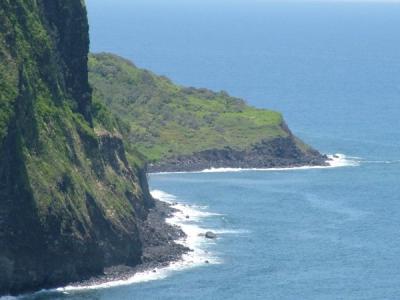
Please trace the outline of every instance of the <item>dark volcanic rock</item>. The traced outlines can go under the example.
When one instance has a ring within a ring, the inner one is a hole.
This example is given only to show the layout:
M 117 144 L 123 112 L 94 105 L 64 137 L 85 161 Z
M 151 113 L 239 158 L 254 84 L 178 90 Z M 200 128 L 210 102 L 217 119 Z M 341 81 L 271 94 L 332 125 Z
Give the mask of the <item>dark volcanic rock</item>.
M 205 233 L 205 237 L 209 239 L 216 239 L 217 237 L 217 235 L 213 232 L 209 231 Z
M 147 169 L 151 172 L 199 171 L 212 168 L 274 168 L 287 167 L 310 166 L 326 166 L 328 158 L 312 148 L 301 149 L 295 137 L 291 133 L 288 137 L 271 140 L 266 140 L 259 143 L 246 150 L 237 150 L 230 148 L 205 150 L 191 155 L 172 157 L 163 160 L 149 165 Z
M 176 211 L 168 204 L 155 200 L 154 207 L 149 210 L 148 217 L 140 226 L 140 233 L 143 244 L 143 252 L 140 264 L 135 266 L 119 265 L 112 266 L 105 269 L 103 274 L 91 277 L 91 278 L 70 284 L 76 286 L 84 286 L 103 283 L 118 280 L 128 279 L 137 273 L 147 270 L 152 270 L 152 272 L 157 272 L 156 268 L 166 267 L 172 262 L 180 260 L 183 254 L 191 250 L 172 241 L 185 237 L 185 233 L 180 228 L 170 225 L 165 222 L 165 218 Z

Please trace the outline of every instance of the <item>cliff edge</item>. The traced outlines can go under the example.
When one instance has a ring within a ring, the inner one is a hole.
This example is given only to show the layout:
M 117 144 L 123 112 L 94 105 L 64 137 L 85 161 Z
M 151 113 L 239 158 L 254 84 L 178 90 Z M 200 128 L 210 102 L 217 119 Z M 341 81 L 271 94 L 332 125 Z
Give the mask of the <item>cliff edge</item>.
M 88 24 L 85 7 L 82 0 L 1 0 L 0 5 L 0 269 L 0 294 L 15 293 L 60 285 L 100 274 L 109 266 L 120 265 L 135 266 L 143 262 L 144 245 L 151 239 L 146 220 L 155 203 L 149 194 L 145 172 L 141 167 L 141 158 L 130 153 L 129 158 L 134 164 L 129 163 L 121 136 L 117 128 L 109 127 L 106 119 L 93 113 L 92 93 L 88 80 L 88 51 L 89 47 Z

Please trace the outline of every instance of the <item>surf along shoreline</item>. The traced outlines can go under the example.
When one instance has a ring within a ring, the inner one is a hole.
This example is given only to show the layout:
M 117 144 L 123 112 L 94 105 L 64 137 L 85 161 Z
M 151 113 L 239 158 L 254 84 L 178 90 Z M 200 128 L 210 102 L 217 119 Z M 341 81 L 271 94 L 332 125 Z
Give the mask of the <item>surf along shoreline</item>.
M 158 190 L 153 190 L 151 194 L 155 200 L 155 207 L 150 210 L 144 229 L 141 233 L 144 239 L 143 263 L 134 267 L 126 266 L 115 266 L 105 269 L 104 274 L 78 282 L 72 283 L 67 286 L 48 290 L 39 291 L 34 294 L 47 293 L 61 293 L 66 294 L 77 292 L 121 286 L 161 279 L 168 277 L 171 273 L 198 266 L 222 263 L 218 258 L 201 246 L 208 240 L 204 237 L 205 232 L 213 229 L 202 228 L 198 223 L 204 218 L 218 214 L 201 210 L 193 205 L 181 203 L 174 196 Z M 337 168 L 342 167 L 359 166 L 359 161 L 341 154 L 327 155 L 326 166 L 304 166 L 273 168 L 210 168 L 199 171 L 179 172 L 166 172 L 150 173 L 154 175 L 188 173 L 209 173 L 253 171 L 282 171 Z M 9 299 L 21 299 L 32 294 L 28 294 L 15 297 L 6 296 L 0 298 L 0 300 Z
M 109 288 L 162 279 L 168 277 L 171 273 L 198 266 L 221 263 L 217 257 L 203 248 L 201 244 L 215 242 L 204 237 L 206 232 L 213 229 L 202 228 L 198 224 L 202 219 L 220 214 L 208 212 L 195 206 L 178 202 L 175 196 L 154 189 L 151 193 L 155 201 L 155 207 L 150 210 L 144 229 L 141 233 L 144 238 L 143 262 L 136 266 L 114 266 L 105 269 L 103 274 L 58 288 L 46 289 L 34 292 L 13 296 L 0 296 L 0 300 L 8 300 L 28 298 L 42 294 L 62 294 L 79 293 L 91 290 Z
M 238 167 L 215 167 L 212 165 L 206 168 L 200 170 L 184 171 L 151 171 L 147 173 L 157 175 L 166 174 L 177 174 L 194 173 L 192 174 L 201 173 L 216 173 L 239 172 L 258 171 L 262 172 L 269 171 L 292 171 L 299 170 L 322 169 L 328 169 L 342 167 L 347 167 L 358 166 L 360 162 L 358 157 L 350 157 L 340 153 L 326 155 L 326 159 L 323 164 L 315 165 L 311 165 L 295 164 L 287 166 L 265 167 L 256 168 Z
M 126 267 L 114 267 L 109 269 L 104 276 L 100 276 L 87 281 L 82 282 L 65 287 L 56 289 L 57 291 L 66 292 L 77 290 L 108 288 L 161 279 L 168 277 L 171 273 L 190 268 L 203 265 L 221 263 L 221 261 L 206 250 L 202 248 L 202 244 L 208 240 L 204 237 L 205 232 L 210 230 L 218 233 L 218 230 L 202 228 L 198 222 L 207 217 L 220 214 L 201 210 L 192 205 L 182 203 L 174 196 L 158 190 L 152 190 L 151 194 L 156 201 L 157 213 L 157 218 L 166 224 L 172 232 L 166 233 L 174 238 L 169 240 L 169 245 L 177 245 L 177 247 L 170 247 L 160 248 L 161 251 L 168 251 L 162 256 L 168 258 L 163 261 L 153 259 L 134 268 L 126 269 Z M 327 155 L 326 165 L 297 166 L 293 167 L 241 169 L 239 168 L 212 168 L 199 171 L 177 172 L 167 172 L 149 173 L 155 175 L 160 175 L 194 173 L 207 173 L 253 171 L 286 171 L 297 170 L 326 169 L 342 167 L 353 167 L 359 165 L 359 161 L 354 158 L 339 153 L 337 154 Z
M 145 245 L 144 252 L 145 258 L 143 264 L 134 267 L 119 266 L 106 269 L 105 275 L 94 277 L 89 280 L 69 285 L 65 287 L 55 289 L 54 291 L 66 293 L 77 291 L 100 289 L 128 285 L 136 283 L 151 281 L 165 278 L 174 272 L 197 266 L 221 263 L 217 258 L 201 247 L 203 243 L 208 242 L 204 235 L 209 229 L 202 228 L 197 224 L 201 219 L 220 214 L 208 212 L 187 204 L 177 202 L 176 197 L 159 190 L 154 190 L 150 192 L 156 200 L 156 215 L 152 211 L 148 221 L 152 224 L 152 231 L 159 230 L 166 234 L 167 240 L 163 243 L 159 241 L 150 241 L 150 245 Z M 160 223 L 155 226 L 154 223 Z M 155 233 L 159 235 L 160 231 Z

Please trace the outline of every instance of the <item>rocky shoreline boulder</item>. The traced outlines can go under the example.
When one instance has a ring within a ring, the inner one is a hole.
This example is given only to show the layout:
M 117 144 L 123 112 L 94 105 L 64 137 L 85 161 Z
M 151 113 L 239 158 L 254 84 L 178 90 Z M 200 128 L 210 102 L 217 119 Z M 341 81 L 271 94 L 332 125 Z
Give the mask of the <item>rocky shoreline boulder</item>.
M 205 238 L 210 239 L 216 239 L 217 237 L 217 236 L 214 232 L 210 231 L 207 231 L 205 234 Z

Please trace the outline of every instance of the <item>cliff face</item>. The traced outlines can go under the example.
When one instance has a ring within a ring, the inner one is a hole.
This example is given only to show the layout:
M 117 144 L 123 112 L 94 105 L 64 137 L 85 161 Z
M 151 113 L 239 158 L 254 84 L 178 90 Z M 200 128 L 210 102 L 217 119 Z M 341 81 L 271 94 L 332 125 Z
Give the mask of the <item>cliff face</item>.
M 154 204 L 148 191 L 146 176 L 139 166 L 129 166 L 123 143 L 117 130 L 104 125 L 102 119 L 96 120 L 96 131 L 93 126 L 91 91 L 88 81 L 87 58 L 89 44 L 87 19 L 84 5 L 81 0 L 1 0 L 0 5 L 0 269 L 0 294 L 11 293 L 58 285 L 101 273 L 104 267 L 118 264 L 135 265 L 141 261 L 142 251 L 142 241 L 140 235 L 140 224 L 146 217 L 148 210 Z

